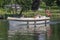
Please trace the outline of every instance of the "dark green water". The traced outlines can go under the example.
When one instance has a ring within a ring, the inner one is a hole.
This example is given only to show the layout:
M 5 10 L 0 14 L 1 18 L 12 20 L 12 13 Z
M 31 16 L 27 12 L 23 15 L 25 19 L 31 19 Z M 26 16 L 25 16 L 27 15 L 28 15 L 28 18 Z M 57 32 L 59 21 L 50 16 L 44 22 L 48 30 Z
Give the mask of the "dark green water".
M 7 20 L 0 20 L 0 40 L 7 40 L 8 36 L 7 38 L 8 34 L 8 31 L 9 25 Z M 60 40 L 60 23 L 56 23 L 58 24 L 51 24 L 52 34 L 49 40 Z
M 8 22 L 5 20 L 0 20 L 0 40 L 7 40 L 7 36 L 8 28 Z
M 50 40 L 60 40 L 60 23 L 56 23 L 58 24 L 52 24 L 51 26 L 52 32 L 52 36 L 51 34 Z

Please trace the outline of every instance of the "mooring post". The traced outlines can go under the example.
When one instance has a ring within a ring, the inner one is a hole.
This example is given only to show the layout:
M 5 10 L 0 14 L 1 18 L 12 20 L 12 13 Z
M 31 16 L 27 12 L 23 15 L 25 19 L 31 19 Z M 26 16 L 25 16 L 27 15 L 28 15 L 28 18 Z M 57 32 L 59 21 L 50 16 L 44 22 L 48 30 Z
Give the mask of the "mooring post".
M 27 21 L 27 28 L 29 28 L 29 21 Z
M 29 21 L 27 19 L 27 32 L 29 32 L 29 29 L 28 31 L 29 27 Z
M 34 20 L 34 32 L 36 32 L 36 20 Z
M 45 18 L 45 28 L 47 26 L 46 23 L 47 22 Z

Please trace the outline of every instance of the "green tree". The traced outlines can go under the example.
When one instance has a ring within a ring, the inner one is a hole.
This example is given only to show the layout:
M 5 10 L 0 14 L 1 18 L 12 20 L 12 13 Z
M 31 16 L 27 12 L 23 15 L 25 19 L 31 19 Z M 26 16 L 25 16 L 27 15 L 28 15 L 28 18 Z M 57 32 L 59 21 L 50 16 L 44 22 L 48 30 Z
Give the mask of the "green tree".
M 32 9 L 31 8 L 32 0 L 16 0 L 16 3 L 20 5 L 22 8 L 20 12 L 19 16 L 22 16 L 22 12 L 25 11 Z
M 56 3 L 59 8 L 60 8 L 60 0 L 56 0 Z
M 21 5 L 24 10 L 28 10 L 31 9 L 32 0 L 16 0 L 19 5 Z
M 0 0 L 0 7 L 4 7 L 4 5 L 8 4 L 12 1 L 10 0 Z
M 4 0 L 0 0 L 0 7 L 2 7 L 4 3 Z
M 43 0 L 43 1 L 46 5 L 46 7 L 50 7 L 54 5 L 54 1 L 56 0 Z

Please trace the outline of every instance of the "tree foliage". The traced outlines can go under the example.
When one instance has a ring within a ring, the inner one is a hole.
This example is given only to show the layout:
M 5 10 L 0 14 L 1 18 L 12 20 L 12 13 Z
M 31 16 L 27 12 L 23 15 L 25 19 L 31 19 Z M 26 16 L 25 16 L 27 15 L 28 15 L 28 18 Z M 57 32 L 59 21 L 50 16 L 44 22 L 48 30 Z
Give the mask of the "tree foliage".
M 42 0 L 45 2 L 46 6 L 53 6 L 55 0 Z
M 4 4 L 4 0 L 0 0 L 0 6 L 1 8 Z
M 40 0 L 0 0 L 0 7 L 2 7 L 7 4 L 16 3 L 20 5 L 21 5 L 24 10 L 30 10 L 28 9 L 37 10 L 39 8 L 40 4 Z M 58 4 L 56 5 L 60 7 L 60 0 L 42 0 L 46 5 L 47 6 L 51 7 L 52 5 L 53 7 L 55 1 L 55 4 Z
M 24 10 L 28 10 L 31 9 L 32 0 L 16 0 L 19 5 L 21 5 Z
M 0 0 L 0 7 L 4 7 L 3 6 L 10 3 L 12 1 L 10 0 Z
M 60 0 L 56 0 L 57 7 L 58 5 L 60 8 Z

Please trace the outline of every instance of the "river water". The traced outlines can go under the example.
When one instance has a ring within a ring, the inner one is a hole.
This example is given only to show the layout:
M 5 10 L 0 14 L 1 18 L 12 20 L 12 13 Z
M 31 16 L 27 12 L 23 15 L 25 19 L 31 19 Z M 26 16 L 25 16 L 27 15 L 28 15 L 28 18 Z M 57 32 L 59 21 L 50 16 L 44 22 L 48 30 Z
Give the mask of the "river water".
M 8 34 L 8 30 L 9 28 L 11 29 L 14 29 L 9 27 L 8 21 L 5 20 L 0 20 L 0 34 L 1 35 L 0 38 L 1 40 L 6 40 L 8 36 L 7 35 Z M 60 38 L 59 37 L 60 37 L 60 34 L 59 34 L 60 33 L 59 31 L 60 29 L 59 28 L 60 28 L 60 22 L 57 21 L 57 22 L 51 22 L 49 23 L 52 30 L 52 36 L 50 37 L 51 40 L 59 40 Z M 42 34 L 38 36 L 38 40 L 45 40 L 46 39 L 46 35 L 45 34 Z M 11 23 L 13 24 L 13 23 L 15 23 L 13 20 Z M 17 24 L 17 23 L 16 23 Z M 47 24 L 48 24 L 48 23 Z M 11 26 L 11 25 L 10 25 Z M 17 26 L 17 25 L 16 26 Z M 6 34 L 6 35 L 5 34 Z M 59 35 L 58 34 L 59 34 Z

